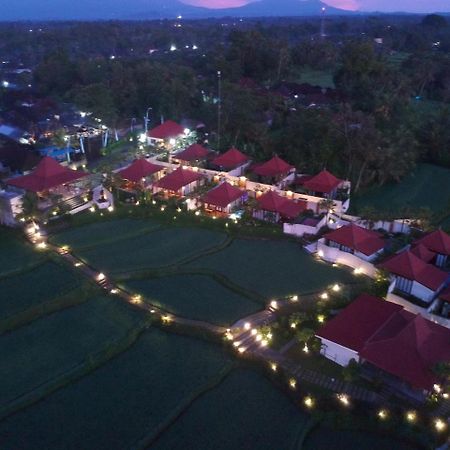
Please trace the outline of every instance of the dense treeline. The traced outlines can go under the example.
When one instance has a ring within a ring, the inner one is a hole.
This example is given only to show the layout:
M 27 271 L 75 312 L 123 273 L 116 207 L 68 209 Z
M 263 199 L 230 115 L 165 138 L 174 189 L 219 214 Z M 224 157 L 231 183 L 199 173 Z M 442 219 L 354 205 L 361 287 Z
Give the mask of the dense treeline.
M 260 160 L 277 153 L 307 172 L 325 167 L 354 181 L 356 189 L 366 185 L 400 179 L 421 160 L 450 166 L 450 27 L 445 18 L 433 15 L 425 17 L 378 17 L 326 20 L 326 39 L 319 36 L 319 20 L 278 20 L 258 22 L 208 21 L 183 23 L 177 27 L 177 22 L 65 24 L 34 26 L 32 32 L 17 24 L 0 28 L 0 51 L 36 65 L 35 84 L 40 94 L 75 103 L 79 108 L 91 111 L 110 125 L 131 117 L 142 117 L 148 107 L 152 106 L 154 122 L 161 116 L 177 119 L 188 118 L 202 120 L 213 133 L 217 128 L 217 70 L 222 72 L 222 146 L 237 145 Z M 338 93 L 327 106 L 309 108 L 292 97 L 280 95 L 276 88 L 286 82 L 299 82 L 310 72 L 328 74 Z

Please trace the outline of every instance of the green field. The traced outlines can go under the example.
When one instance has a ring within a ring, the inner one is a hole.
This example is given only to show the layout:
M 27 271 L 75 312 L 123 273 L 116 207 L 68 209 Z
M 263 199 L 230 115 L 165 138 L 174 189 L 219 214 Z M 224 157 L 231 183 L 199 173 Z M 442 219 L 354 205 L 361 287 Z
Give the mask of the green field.
M 172 264 L 200 253 L 210 248 L 221 244 L 226 239 L 226 235 L 208 230 L 188 228 L 171 228 L 154 231 L 148 234 L 122 240 L 111 244 L 99 245 L 91 249 L 79 252 L 82 257 L 89 263 L 100 270 L 110 273 L 119 273 L 142 269 L 153 268 Z
M 52 262 L 47 262 L 31 270 L 15 276 L 0 279 L 0 320 L 2 320 L 33 307 L 43 304 L 77 287 L 80 282 L 80 277 L 74 272 L 62 266 Z
M 118 220 L 102 221 L 66 230 L 51 237 L 51 241 L 58 245 L 67 245 L 77 250 L 87 247 L 111 242 L 157 229 L 160 225 L 149 220 L 120 219 Z
M 360 450 L 406 450 L 418 449 L 418 446 L 412 446 L 403 442 L 394 440 L 390 438 L 377 435 L 373 433 L 351 430 L 341 430 L 331 429 L 324 426 L 319 426 L 313 430 L 308 435 L 301 449 L 308 450 L 328 449 L 339 450 L 357 449 Z
M 202 258 L 191 263 L 188 267 L 212 270 L 222 274 L 235 283 L 261 295 L 267 298 L 292 294 L 301 294 L 315 292 L 337 282 L 342 283 L 354 282 L 354 278 L 348 270 L 335 268 L 327 264 L 315 260 L 301 248 L 300 244 L 283 241 L 257 240 L 235 240 L 232 245 L 218 253 Z
M 32 266 L 45 258 L 43 253 L 39 253 L 34 250 L 31 245 L 27 244 L 23 241 L 17 239 L 13 233 L 3 228 L 0 228 L 0 277 L 9 273 L 19 271 L 28 267 Z
M 14 415 L 0 423 L 1 448 L 6 449 L 82 449 L 109 450 L 134 448 L 135 443 L 153 430 L 173 413 L 175 409 L 217 376 L 230 360 L 214 345 L 192 339 L 168 334 L 155 329 L 144 334 L 132 348 L 81 380 L 58 391 L 46 399 Z
M 269 381 L 257 373 L 246 370 L 235 370 L 225 379 L 221 385 L 198 400 L 165 432 L 155 444 L 149 448 L 159 450 L 206 450 L 213 449 L 220 450 L 243 449 L 267 450 L 278 449 L 292 449 L 298 437 L 308 420 L 308 415 L 302 412 L 297 408 L 281 393 L 276 391 Z
M 262 308 L 262 306 L 224 287 L 209 277 L 200 275 L 178 275 L 175 276 L 144 280 L 129 281 L 125 285 L 132 291 L 141 294 L 154 304 L 174 314 L 189 318 L 206 321 L 222 325 L 229 325 L 241 318 L 253 313 Z
M 78 306 L 48 316 L 0 337 L 0 352 L 2 359 L 0 366 L 0 404 L 6 403 L 71 369 L 85 360 L 89 354 L 99 351 L 109 343 L 122 338 L 142 319 L 142 315 L 113 299 L 106 297 L 100 297 Z
M 351 211 L 357 214 L 363 207 L 372 207 L 381 213 L 396 214 L 400 217 L 404 208 L 416 209 L 423 207 L 429 208 L 435 213 L 450 212 L 450 169 L 427 164 L 420 164 L 414 172 L 405 178 L 399 183 L 392 183 L 379 187 L 374 187 L 363 192 L 359 195 L 352 198 L 351 205 Z

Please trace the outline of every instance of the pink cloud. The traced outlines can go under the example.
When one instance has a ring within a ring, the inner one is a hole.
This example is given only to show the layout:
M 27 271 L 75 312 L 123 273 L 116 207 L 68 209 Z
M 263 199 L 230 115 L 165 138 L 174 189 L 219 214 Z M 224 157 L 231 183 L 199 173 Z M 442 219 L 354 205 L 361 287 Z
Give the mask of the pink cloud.
M 246 0 L 181 0 L 185 3 L 195 6 L 199 6 L 214 9 L 234 7 L 240 7 L 245 5 L 251 2 Z

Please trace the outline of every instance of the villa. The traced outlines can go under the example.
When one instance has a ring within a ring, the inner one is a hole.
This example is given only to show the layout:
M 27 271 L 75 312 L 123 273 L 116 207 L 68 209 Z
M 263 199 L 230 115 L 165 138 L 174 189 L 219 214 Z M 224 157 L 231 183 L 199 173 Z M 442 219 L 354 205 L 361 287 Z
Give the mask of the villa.
M 276 155 L 270 160 L 262 164 L 256 166 L 253 171 L 259 178 L 265 181 L 269 184 L 283 185 L 287 185 L 289 183 L 294 180 L 296 168 L 280 158 Z
M 185 135 L 185 131 L 183 127 L 175 122 L 170 120 L 168 120 L 149 131 L 147 135 L 147 141 L 148 145 L 166 145 L 168 144 L 172 146 L 175 145 L 177 139 Z
M 223 182 L 211 190 L 201 199 L 204 206 L 205 211 L 215 214 L 223 215 L 224 214 L 230 214 L 232 210 L 241 206 L 247 193 L 232 185 L 227 182 Z
M 135 160 L 132 164 L 116 173 L 125 181 L 125 189 L 133 189 L 137 187 L 144 188 L 148 187 L 154 182 L 160 179 L 165 169 L 164 167 L 150 162 L 143 158 Z
M 403 392 L 422 396 L 432 390 L 434 384 L 439 382 L 432 369 L 438 362 L 450 360 L 450 330 L 406 310 L 401 306 L 367 294 L 362 294 L 339 314 L 318 330 L 316 334 L 322 343 L 321 354 L 342 366 L 348 365 L 351 360 L 361 363 L 365 373 L 374 378 L 380 378 L 389 385 L 394 386 L 397 392 Z
M 175 153 L 171 155 L 171 161 L 175 163 L 179 163 L 187 165 L 191 165 L 196 166 L 206 161 L 211 152 L 204 147 L 198 144 L 192 144 L 181 152 Z
M 431 302 L 439 291 L 443 288 L 448 278 L 448 274 L 431 264 L 428 264 L 417 256 L 411 250 L 406 250 L 392 256 L 378 266 L 391 274 L 391 283 L 390 292 L 397 291 L 402 295 L 412 296 L 427 303 Z
M 326 234 L 317 242 L 317 250 L 318 256 L 327 261 L 347 265 L 361 272 L 373 277 L 376 271 L 373 265 L 373 261 L 379 257 L 383 252 L 386 244 L 384 239 L 379 233 L 351 223 Z
M 237 149 L 233 147 L 226 152 L 218 156 L 211 162 L 213 166 L 217 167 L 218 170 L 222 171 L 226 171 L 235 176 L 239 176 L 244 175 L 245 169 L 248 165 L 250 160 L 249 157 L 244 154 Z
M 344 188 L 345 184 L 344 180 L 339 179 L 325 169 L 315 176 L 300 176 L 296 178 L 295 183 L 297 185 L 304 189 L 308 195 L 331 199 L 335 199 L 339 189 Z
M 175 197 L 183 197 L 191 193 L 204 182 L 204 176 L 195 171 L 184 169 L 180 167 L 174 171 L 160 179 L 160 180 L 153 184 L 153 193 L 157 193 L 162 194 L 164 198 Z
M 293 220 L 297 219 L 301 213 L 305 211 L 307 206 L 307 202 L 293 200 L 282 196 L 274 191 L 269 191 L 257 198 L 257 205 L 253 212 L 253 217 L 257 219 L 277 223 L 282 219 Z
M 422 245 L 435 254 L 433 262 L 437 267 L 445 267 L 450 259 L 450 236 L 446 233 L 440 229 L 435 231 L 428 234 L 417 241 L 416 242 L 417 245 Z

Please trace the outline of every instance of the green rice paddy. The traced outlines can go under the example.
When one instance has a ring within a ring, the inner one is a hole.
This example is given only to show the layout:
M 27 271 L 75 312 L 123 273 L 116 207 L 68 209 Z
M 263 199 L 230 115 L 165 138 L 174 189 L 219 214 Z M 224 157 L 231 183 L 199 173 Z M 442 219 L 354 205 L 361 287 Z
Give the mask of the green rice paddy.
M 239 319 L 262 309 L 262 305 L 248 299 L 228 289 L 209 277 L 201 275 L 177 275 L 154 279 L 136 280 L 127 282 L 125 286 L 132 291 L 141 294 L 153 304 L 174 314 L 189 318 L 207 321 L 221 325 L 230 325 Z

